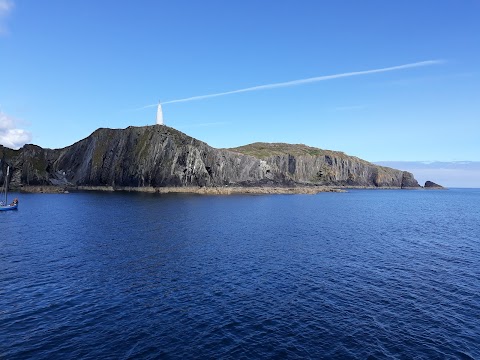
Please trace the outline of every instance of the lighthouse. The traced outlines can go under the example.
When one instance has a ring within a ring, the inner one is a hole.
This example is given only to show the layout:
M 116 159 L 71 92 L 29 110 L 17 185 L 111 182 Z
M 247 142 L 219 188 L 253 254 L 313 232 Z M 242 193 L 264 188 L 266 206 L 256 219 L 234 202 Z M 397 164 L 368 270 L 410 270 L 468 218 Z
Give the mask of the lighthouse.
M 156 120 L 156 124 L 159 125 L 164 125 L 163 114 L 162 107 L 160 101 L 159 101 L 157 109 Z

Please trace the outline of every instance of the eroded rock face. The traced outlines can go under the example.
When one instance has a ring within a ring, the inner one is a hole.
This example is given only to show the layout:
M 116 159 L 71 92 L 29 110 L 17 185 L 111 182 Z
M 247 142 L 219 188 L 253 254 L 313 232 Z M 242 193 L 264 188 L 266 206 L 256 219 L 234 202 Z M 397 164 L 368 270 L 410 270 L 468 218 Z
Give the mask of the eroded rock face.
M 262 158 L 270 168 L 274 170 L 284 181 L 288 179 L 296 183 L 322 185 L 345 186 L 385 187 L 416 188 L 420 186 L 411 173 L 381 166 L 375 165 L 366 161 L 352 156 L 348 156 L 341 152 L 312 148 L 304 145 L 255 143 L 230 150 L 245 154 L 250 154 Z
M 240 149 L 215 149 L 204 143 L 167 126 L 149 126 L 145 127 L 130 127 L 126 129 L 99 129 L 85 139 L 63 149 L 44 149 L 34 145 L 27 145 L 19 150 L 13 150 L 0 146 L 1 167 L 6 168 L 7 162 L 11 167 L 11 185 L 19 187 L 25 185 L 88 186 L 149 187 L 184 186 L 222 186 L 226 185 L 249 186 L 291 186 L 297 184 L 365 186 L 386 187 L 420 187 L 411 173 L 375 165 L 360 159 L 340 153 L 305 147 L 312 150 L 308 153 L 299 152 L 294 148 L 301 145 L 281 144 L 286 147 L 270 156 L 253 156 Z
M 434 188 L 443 189 L 444 187 L 431 181 L 426 181 L 424 187 L 427 188 Z

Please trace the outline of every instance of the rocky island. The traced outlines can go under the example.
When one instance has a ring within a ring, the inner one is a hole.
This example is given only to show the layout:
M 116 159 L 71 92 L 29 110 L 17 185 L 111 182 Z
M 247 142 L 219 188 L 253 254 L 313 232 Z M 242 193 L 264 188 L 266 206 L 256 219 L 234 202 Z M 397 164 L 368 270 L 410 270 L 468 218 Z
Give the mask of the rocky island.
M 46 149 L 30 144 L 16 150 L 0 146 L 0 159 L 2 168 L 10 165 L 11 174 L 10 187 L 25 191 L 60 192 L 67 190 L 119 190 L 157 192 L 235 193 L 314 193 L 322 191 L 332 191 L 346 187 L 379 188 L 421 188 L 411 173 L 377 165 L 337 151 L 324 150 L 299 144 L 267 143 L 257 143 L 230 149 L 216 149 L 173 128 L 161 125 L 140 127 L 129 127 L 125 129 L 98 129 L 86 138 L 62 149 Z
M 424 187 L 426 189 L 445 189 L 444 187 L 438 184 L 431 181 L 426 181 Z

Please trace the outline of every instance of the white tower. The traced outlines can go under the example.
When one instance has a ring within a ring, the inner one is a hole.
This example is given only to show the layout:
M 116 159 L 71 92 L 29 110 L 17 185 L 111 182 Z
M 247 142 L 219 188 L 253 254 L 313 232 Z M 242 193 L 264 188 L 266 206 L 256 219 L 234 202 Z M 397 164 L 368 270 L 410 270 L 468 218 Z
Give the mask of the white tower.
M 162 106 L 161 108 L 161 104 L 159 101 L 157 109 L 156 122 L 157 125 L 164 125 L 163 115 Z

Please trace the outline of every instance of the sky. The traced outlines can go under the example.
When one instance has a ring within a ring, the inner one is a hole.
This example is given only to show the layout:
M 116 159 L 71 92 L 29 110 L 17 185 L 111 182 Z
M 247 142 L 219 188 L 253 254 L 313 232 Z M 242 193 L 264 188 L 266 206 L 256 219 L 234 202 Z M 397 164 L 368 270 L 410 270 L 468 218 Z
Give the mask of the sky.
M 212 0 L 192 1 L 141 0 L 137 1 L 89 0 L 0 0 L 0 143 L 13 149 L 30 142 L 48 148 L 62 148 L 82 139 L 101 127 L 122 128 L 155 124 L 155 104 L 161 99 L 166 124 L 218 148 L 239 146 L 258 141 L 296 143 L 344 152 L 370 161 L 480 161 L 480 2 L 476 0 L 385 1 L 381 0 L 357 1 Z
M 419 184 L 423 186 L 426 181 L 433 181 L 436 183 L 448 188 L 480 188 L 480 162 L 466 161 L 440 162 L 416 161 L 417 162 L 401 161 L 384 161 L 382 162 L 376 162 L 376 164 L 393 168 L 399 169 L 413 173 Z

